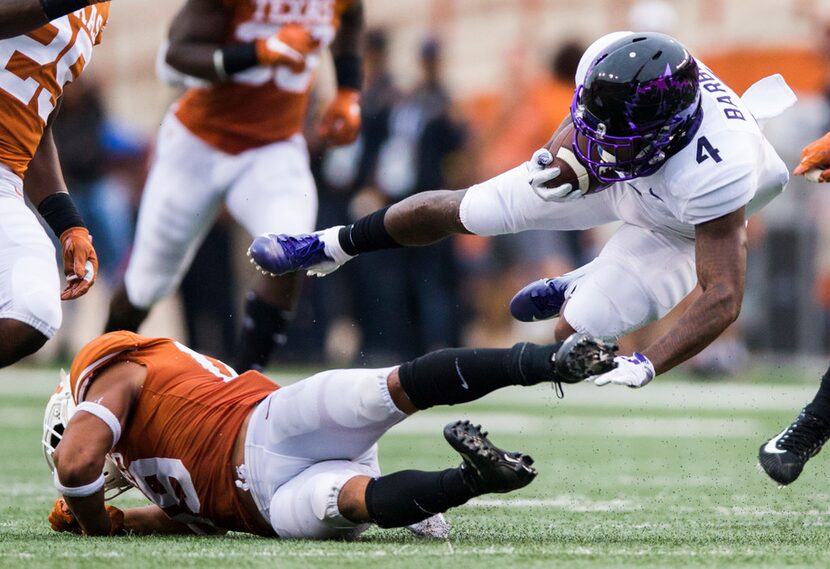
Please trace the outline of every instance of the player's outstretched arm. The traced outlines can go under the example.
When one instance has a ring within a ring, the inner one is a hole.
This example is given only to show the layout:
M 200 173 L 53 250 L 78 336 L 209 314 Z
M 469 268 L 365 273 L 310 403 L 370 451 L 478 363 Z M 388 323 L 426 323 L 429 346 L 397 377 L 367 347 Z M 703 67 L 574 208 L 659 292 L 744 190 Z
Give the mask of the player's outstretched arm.
M 359 102 L 362 79 L 362 68 L 360 54 L 360 48 L 364 25 L 364 15 L 362 0 L 355 0 L 341 16 L 339 29 L 331 47 L 337 83 L 337 93 L 323 115 L 319 128 L 319 134 L 333 144 L 338 145 L 349 144 L 355 141 L 360 131 L 361 119 Z
M 92 239 L 79 212 L 73 202 L 67 190 L 52 133 L 51 122 L 57 114 L 57 110 L 53 112 L 37 150 L 29 165 L 24 185 L 24 192 L 60 241 L 66 285 L 61 294 L 61 300 L 72 300 L 85 294 L 93 285 L 97 276 L 98 264 L 97 254 L 92 244 Z
M 669 331 L 641 354 L 637 353 L 630 357 L 617 357 L 618 368 L 609 373 L 589 379 L 599 385 L 612 383 L 634 387 L 640 387 L 648 383 L 656 375 L 669 370 L 698 353 L 718 337 L 739 315 L 744 292 L 747 242 L 744 207 L 732 213 L 696 226 L 695 237 L 696 272 L 701 293 Z
M 156 505 L 151 505 L 143 507 L 131 508 L 124 510 L 123 526 L 125 531 L 135 534 L 142 535 L 190 535 L 194 533 L 192 529 L 187 525 L 170 519 L 161 508 Z
M 24 34 L 40 27 L 52 20 L 88 6 L 106 0 L 0 0 L 0 39 L 6 39 Z
M 52 527 L 57 531 L 67 531 L 89 535 L 113 535 L 122 531 L 124 520 L 123 512 L 104 503 L 104 482 L 103 469 L 106 456 L 117 442 L 136 397 L 138 388 L 146 374 L 145 367 L 129 362 L 121 362 L 113 365 L 101 372 L 86 392 L 86 400 L 79 403 L 53 455 L 55 466 L 54 485 L 63 496 L 63 503 L 59 499 L 49 517 Z
M 320 44 L 304 27 L 296 24 L 285 24 L 274 37 L 258 39 L 250 42 L 227 43 L 227 31 L 231 22 L 231 14 L 223 0 L 188 0 L 170 24 L 169 43 L 165 58 L 166 63 L 181 73 L 212 82 L 223 82 L 233 75 L 259 65 L 286 66 L 296 73 L 305 70 L 305 57 Z

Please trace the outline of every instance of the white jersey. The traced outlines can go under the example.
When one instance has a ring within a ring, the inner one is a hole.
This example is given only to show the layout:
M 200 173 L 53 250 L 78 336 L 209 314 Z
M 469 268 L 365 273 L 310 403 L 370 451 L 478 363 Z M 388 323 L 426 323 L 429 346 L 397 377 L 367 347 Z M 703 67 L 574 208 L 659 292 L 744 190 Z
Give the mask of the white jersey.
M 795 101 L 795 96 L 780 76 L 772 76 L 753 85 L 742 97 L 738 96 L 699 61 L 703 122 L 688 145 L 667 160 L 654 175 L 616 183 L 604 190 L 569 202 L 545 201 L 530 188 L 528 164 L 523 164 L 466 190 L 458 212 L 464 228 L 477 235 L 498 235 L 530 230 L 582 230 L 613 222 L 623 222 L 594 261 L 564 276 L 568 283 L 563 316 L 576 331 L 607 338 L 618 338 L 669 313 L 695 286 L 697 279 L 695 265 L 695 226 L 729 214 L 745 206 L 748 217 L 782 191 L 788 179 L 788 171 L 760 130 L 764 121 L 778 115 Z M 577 73 L 577 85 L 582 83 L 591 63 L 605 46 L 631 33 L 621 32 L 602 37 L 585 52 Z
M 636 192 L 640 207 L 626 215 L 621 215 L 621 219 L 637 225 L 664 229 L 690 238 L 694 237 L 694 226 L 724 216 L 747 205 L 747 218 L 782 191 L 788 179 L 788 170 L 764 136 L 753 112 L 744 101 L 698 59 L 703 118 L 697 133 L 687 146 L 673 156 L 653 175 L 615 184 L 609 191 Z M 632 33 L 616 32 L 599 39 L 590 46 L 580 62 L 576 78 L 577 86 L 583 82 L 591 62 L 604 47 Z M 778 92 L 769 95 L 780 98 L 778 108 L 773 114 L 779 114 L 795 100 L 785 83 L 773 79 L 769 81 L 769 89 L 779 88 Z

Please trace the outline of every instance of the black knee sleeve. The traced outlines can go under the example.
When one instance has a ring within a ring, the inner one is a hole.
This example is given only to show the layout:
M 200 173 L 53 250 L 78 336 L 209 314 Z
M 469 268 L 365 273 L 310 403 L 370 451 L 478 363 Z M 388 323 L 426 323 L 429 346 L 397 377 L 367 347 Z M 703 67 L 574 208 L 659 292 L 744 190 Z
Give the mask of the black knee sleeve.
M 393 473 L 370 481 L 366 489 L 365 499 L 368 513 L 374 523 L 383 528 L 404 527 L 421 521 L 450 508 L 464 504 L 475 495 L 463 481 L 460 469 L 453 468 L 436 472 L 428 472 L 409 470 Z
M 533 385 L 553 378 L 552 356 L 560 344 L 539 346 L 531 343 L 520 343 L 509 349 L 447 349 L 433 352 L 401 365 L 399 371 L 401 386 L 415 407 L 425 409 L 437 405 L 452 405 L 475 400 L 497 389 L 510 385 Z

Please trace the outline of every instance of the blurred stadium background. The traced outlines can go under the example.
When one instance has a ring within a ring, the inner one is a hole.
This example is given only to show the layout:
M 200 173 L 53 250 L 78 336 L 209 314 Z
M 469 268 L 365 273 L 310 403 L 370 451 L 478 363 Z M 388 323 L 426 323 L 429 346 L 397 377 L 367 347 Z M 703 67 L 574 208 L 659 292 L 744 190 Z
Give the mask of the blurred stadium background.
M 603 33 L 616 29 L 659 30 L 675 35 L 739 92 L 764 75 L 780 72 L 799 93 L 800 104 L 767 130 L 788 165 L 795 165 L 801 146 L 830 128 L 830 1 L 826 0 L 395 0 L 365 0 L 368 28 L 366 131 L 361 146 L 335 150 L 323 147 L 310 126 L 307 134 L 321 197 L 319 226 L 341 223 L 421 189 L 464 187 L 523 161 L 545 141 L 566 112 L 572 89 L 572 74 L 582 48 Z M 602 229 L 589 233 L 533 234 L 492 239 L 465 236 L 422 251 L 400 251 L 361 259 L 325 279 L 308 282 L 283 360 L 305 363 L 383 364 L 447 345 L 502 346 L 520 339 L 549 340 L 551 324 L 520 325 L 510 319 L 506 306 L 513 292 L 532 279 L 559 274 L 592 258 L 609 232 Z M 56 129 L 70 190 L 84 209 L 102 259 L 102 277 L 90 295 L 65 307 L 65 323 L 58 337 L 34 358 L 34 363 L 66 362 L 77 349 L 103 329 L 108 296 L 122 273 L 131 243 L 133 222 L 157 126 L 177 92 L 160 82 L 156 73 L 157 51 L 181 2 L 117 0 L 94 63 L 78 83 L 69 87 Z M 822 356 L 830 345 L 830 192 L 793 179 L 787 192 L 752 220 L 750 272 L 741 322 L 686 368 L 697 374 L 716 376 L 740 373 L 756 354 L 783 356 Z M 183 285 L 182 293 L 158 305 L 142 332 L 187 339 L 196 349 L 227 357 L 233 348 L 245 281 L 252 274 L 243 254 L 250 238 L 225 217 L 205 241 L 211 254 L 199 256 Z M 423 82 L 426 69 L 435 69 L 447 103 L 434 110 L 433 129 L 424 129 L 419 145 L 432 150 L 415 163 L 400 158 L 393 114 Z M 331 69 L 324 69 L 314 94 L 323 104 L 333 92 Z M 626 339 L 627 349 L 644 345 L 660 331 L 659 325 Z M 374 168 L 363 168 L 362 147 L 376 149 Z

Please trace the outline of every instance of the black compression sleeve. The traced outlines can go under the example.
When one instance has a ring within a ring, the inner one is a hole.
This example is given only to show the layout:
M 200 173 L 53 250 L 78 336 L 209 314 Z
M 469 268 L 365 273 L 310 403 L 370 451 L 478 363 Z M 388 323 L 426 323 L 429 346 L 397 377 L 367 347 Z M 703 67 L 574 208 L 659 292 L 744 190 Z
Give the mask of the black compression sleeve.
M 341 228 L 338 236 L 341 247 L 346 253 L 353 256 L 359 254 L 378 250 L 403 247 L 388 234 L 384 224 L 384 217 L 389 208 L 387 207 L 364 217 L 354 223 Z
M 89 0 L 40 0 L 41 6 L 44 12 L 49 21 L 53 20 L 66 15 L 83 8 L 90 4 Z
M 359 56 L 352 54 L 336 56 L 333 61 L 335 69 L 337 85 L 340 88 L 346 88 L 360 90 L 362 85 L 362 64 Z
M 86 227 L 80 213 L 68 193 L 64 192 L 56 192 L 43 199 L 37 208 L 39 213 L 50 227 L 55 235 L 60 238 L 64 231 L 72 227 Z
M 531 343 L 519 343 L 508 349 L 446 349 L 433 352 L 401 365 L 398 371 L 402 388 L 414 406 L 422 410 L 437 405 L 451 405 L 473 401 L 497 389 L 511 385 L 531 385 L 555 379 L 552 357 L 561 344 L 539 346 Z
M 257 57 L 255 43 L 233 43 L 225 46 L 221 48 L 222 56 L 222 65 L 227 76 L 249 69 L 258 65 L 259 61 Z

